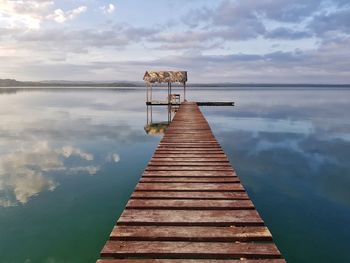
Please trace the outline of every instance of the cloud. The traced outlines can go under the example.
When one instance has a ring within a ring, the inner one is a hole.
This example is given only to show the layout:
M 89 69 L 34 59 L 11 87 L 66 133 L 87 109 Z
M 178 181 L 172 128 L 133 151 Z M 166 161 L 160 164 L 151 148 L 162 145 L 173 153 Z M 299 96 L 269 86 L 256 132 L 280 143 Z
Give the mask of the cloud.
M 14 34 L 10 31 L 6 32 L 13 41 L 21 43 L 22 49 L 24 46 L 30 49 L 42 50 L 46 52 L 59 51 L 64 53 L 68 52 L 77 53 L 87 53 L 92 48 L 110 47 L 119 48 L 123 48 L 132 44 L 136 44 L 158 32 L 157 28 L 150 28 L 136 27 L 125 24 L 114 24 L 93 28 L 72 29 L 68 28 L 49 28 L 38 31 L 27 31 Z
M 79 7 L 65 12 L 61 9 L 58 9 L 54 10 L 54 13 L 47 16 L 48 19 L 51 19 L 57 22 L 58 23 L 63 23 L 69 20 L 72 20 L 81 14 L 87 11 L 87 7 L 85 6 L 79 6 Z
M 11 0 L 0 0 L 0 22 L 4 25 L 11 28 L 19 27 L 23 27 L 31 29 L 38 29 L 46 14 L 49 9 L 53 6 L 54 2 L 47 0 L 35 1 L 31 0 L 27 1 Z
M 350 34 L 350 6 L 345 7 L 336 11 L 330 12 L 325 11 L 313 17 L 312 21 L 308 24 L 309 29 L 317 35 L 321 37 L 328 33 L 337 33 Z
M 52 11 L 55 4 L 54 1 L 48 0 L 31 0 L 27 1 L 17 0 L 0 0 L 0 21 L 3 26 L 10 28 L 18 28 L 35 29 L 37 30 L 41 28 L 41 24 L 46 20 L 53 20 L 59 23 L 63 23 L 69 20 L 72 20 L 87 10 L 87 6 L 80 6 L 72 10 L 64 11 L 60 8 L 58 8 Z
M 101 6 L 100 8 L 103 12 L 103 13 L 107 14 L 111 14 L 114 13 L 115 9 L 115 6 L 114 5 L 110 3 L 111 4 L 109 4 L 105 6 Z
M 235 52 L 223 54 L 206 54 L 194 52 L 186 53 L 177 52 L 177 55 L 167 56 L 160 56 L 159 58 L 139 60 L 127 60 L 121 61 L 115 58 L 103 59 L 93 59 L 82 64 L 66 62 L 58 63 L 26 63 L 21 67 L 15 68 L 13 72 L 27 72 L 28 76 L 39 76 L 44 73 L 52 78 L 65 78 L 68 74 L 72 78 L 78 79 L 89 71 L 88 79 L 109 79 L 108 72 L 115 72 L 113 78 L 137 80 L 136 72 L 143 72 L 145 68 L 177 70 L 185 69 L 191 72 L 190 82 L 238 82 L 287 83 L 291 82 L 298 83 L 350 83 L 350 54 L 347 50 L 350 43 L 350 38 L 344 38 L 322 43 L 315 49 L 283 51 L 279 50 L 263 54 L 255 53 L 243 53 Z
M 86 161 L 93 161 L 93 155 L 89 153 L 84 152 L 80 149 L 72 146 L 65 146 L 60 149 L 55 149 L 49 146 L 48 141 L 40 141 L 35 143 L 31 142 L 29 146 L 20 149 L 10 153 L 0 155 L 0 206 L 4 207 L 27 203 L 30 198 L 44 191 L 51 191 L 55 190 L 58 184 L 48 173 L 56 171 L 67 174 L 86 173 L 92 175 L 96 174 L 100 168 L 97 166 L 91 165 L 83 166 L 79 165 L 65 166 L 65 160 L 72 156 L 76 156 Z
M 274 1 L 268 0 L 254 1 L 256 0 L 236 1 L 231 1 L 225 0 L 220 3 L 216 9 L 208 13 L 212 17 L 209 17 L 215 25 L 233 25 L 238 21 L 261 20 L 264 18 L 281 22 L 299 22 L 313 14 L 321 5 L 323 1 L 313 0 L 306 1 L 298 0 L 293 1 L 285 0 Z
M 312 36 L 311 32 L 306 31 L 302 31 L 294 30 L 289 28 L 283 27 L 279 27 L 265 33 L 264 36 L 265 38 L 276 39 L 291 40 L 308 38 L 312 37 Z
M 350 23 L 348 18 L 350 14 L 350 8 L 346 1 L 337 0 L 329 1 L 315 1 L 317 0 L 305 1 L 300 0 L 292 1 L 285 0 L 275 1 L 268 0 L 256 1 L 252 0 L 242 1 L 235 1 L 223 0 L 214 8 L 203 7 L 191 10 L 182 18 L 183 23 L 195 28 L 203 28 L 213 36 L 222 38 L 226 40 L 245 40 L 253 38 L 264 37 L 271 39 L 293 40 L 298 39 L 309 38 L 317 34 L 333 30 L 340 31 L 346 33 L 350 32 Z M 274 28 L 270 28 L 272 23 Z

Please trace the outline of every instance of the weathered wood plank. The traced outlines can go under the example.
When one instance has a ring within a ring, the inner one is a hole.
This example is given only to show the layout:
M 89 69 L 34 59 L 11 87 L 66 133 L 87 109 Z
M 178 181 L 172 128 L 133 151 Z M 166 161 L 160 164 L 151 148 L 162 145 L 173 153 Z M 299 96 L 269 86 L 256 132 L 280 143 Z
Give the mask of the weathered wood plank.
M 178 141 L 174 142 L 169 142 L 162 140 L 161 141 L 159 144 L 159 146 L 185 146 L 183 147 L 192 146 L 211 146 L 220 147 L 220 144 L 216 141 L 208 141 L 200 142 L 196 141 L 192 142 L 182 142 Z
M 221 147 L 216 147 L 218 146 L 213 147 L 195 146 L 191 147 L 185 146 L 181 147 L 173 146 L 159 146 L 156 151 L 156 152 L 165 151 L 182 151 L 201 152 L 205 152 L 209 153 L 214 152 L 223 152 Z
M 201 144 L 193 145 L 195 144 L 189 145 L 174 144 L 168 145 L 160 144 L 157 149 L 157 150 L 170 149 L 183 149 L 188 150 L 186 149 L 197 150 L 205 150 L 210 151 L 217 150 L 221 150 L 221 146 L 217 144 L 218 145 L 205 144 Z
M 145 176 L 140 179 L 141 184 L 142 183 L 238 183 L 241 181 L 236 177 L 186 177 L 175 177 L 177 176 L 172 177 L 168 176 L 169 177 L 159 176 Z
M 178 155 L 179 157 L 182 155 L 187 155 L 184 157 L 187 157 L 191 155 L 195 155 L 198 157 L 202 157 L 208 154 L 208 152 L 204 151 L 183 150 L 182 150 L 157 150 L 155 153 L 155 155 Z M 225 153 L 222 151 L 214 151 L 209 154 L 221 155 L 221 156 Z M 215 157 L 214 155 L 213 157 Z
M 215 162 L 223 160 L 224 161 L 229 161 L 226 157 L 226 156 L 222 154 L 212 155 L 209 156 L 205 154 L 193 154 L 189 153 L 181 154 L 173 154 L 155 153 L 152 157 L 152 159 L 159 160 L 176 160 L 181 161 L 179 160 L 187 161 L 185 160 L 192 161 L 197 161 L 195 160 L 202 161 L 200 160 L 211 162 Z
M 184 241 L 207 242 L 233 242 L 238 241 L 242 242 L 253 241 L 272 241 L 272 235 L 266 227 L 233 227 L 235 226 L 227 227 L 189 227 L 177 226 L 173 227 L 163 226 L 118 226 L 113 229 L 110 236 L 110 240 L 121 240 L 164 241 Z
M 249 258 L 280 258 L 280 253 L 274 244 L 258 243 L 248 243 L 216 242 L 169 242 L 155 241 L 151 242 L 139 241 L 108 241 L 102 250 L 101 256 L 108 257 L 163 257 L 167 258 L 182 257 L 207 258 L 242 258 L 240 257 Z
M 213 171 L 186 171 L 178 171 L 180 170 L 174 171 L 151 171 L 145 170 L 143 174 L 143 176 L 148 176 L 146 175 L 155 176 L 182 176 L 199 177 L 203 177 L 210 176 L 208 177 L 219 176 L 236 176 L 235 172 L 231 170 Z
M 140 183 L 136 186 L 136 190 L 141 191 L 152 191 L 156 190 L 161 191 L 159 190 L 166 191 L 177 191 L 175 190 L 182 191 L 231 191 L 244 190 L 243 186 L 241 184 L 237 183 L 229 183 L 231 184 L 223 183 L 170 183 L 172 184 L 164 183 L 155 183 L 151 184 L 145 183 Z
M 184 137 L 178 137 L 172 136 L 170 137 L 163 137 L 163 138 L 160 143 L 161 144 L 178 144 L 176 143 L 185 144 L 219 144 L 214 138 L 214 137 L 209 138 L 209 136 L 207 139 L 202 137 L 192 138 L 191 139 Z
M 178 166 L 167 165 L 161 166 L 152 166 L 150 165 L 144 170 L 149 171 L 233 171 L 233 169 L 229 166 L 186 166 L 188 165 Z
M 117 225 L 158 225 L 177 226 L 181 225 L 196 226 L 248 226 L 252 225 L 257 226 L 264 224 L 256 210 L 155 210 L 157 209 L 151 210 L 147 209 L 143 210 L 137 209 L 125 209 L 117 222 Z
M 173 157 L 157 156 L 153 156 L 151 160 L 153 162 L 212 162 L 216 163 L 217 162 L 228 163 L 229 161 L 228 159 L 224 157 L 218 158 L 213 157 L 215 158 L 197 157 L 186 157 L 188 158 L 180 157 Z
M 206 162 L 196 161 L 192 162 L 186 161 L 158 161 L 160 160 L 154 161 L 153 159 L 149 162 L 149 166 L 165 166 L 163 165 L 172 166 L 209 166 L 226 167 L 230 167 L 232 170 L 231 166 L 228 161 L 220 162 Z
M 176 191 L 134 191 L 131 197 L 134 198 L 142 198 L 142 199 L 146 198 L 157 199 L 155 198 L 162 199 L 195 199 L 218 200 L 238 200 L 249 199 L 248 195 L 242 191 L 236 192 L 232 191 L 228 192 L 206 192 L 200 191 L 196 192 Z
M 218 260 L 202 259 L 108 259 L 106 260 L 98 260 L 97 263 L 285 263 L 287 262 L 283 259 L 256 259 L 252 260 L 242 259 L 236 260 L 222 259 Z
M 254 209 L 254 206 L 250 200 L 198 200 L 176 199 L 161 200 L 157 199 L 130 199 L 127 204 L 126 208 L 131 209 L 171 209 L 201 210 L 235 210 L 250 209 Z

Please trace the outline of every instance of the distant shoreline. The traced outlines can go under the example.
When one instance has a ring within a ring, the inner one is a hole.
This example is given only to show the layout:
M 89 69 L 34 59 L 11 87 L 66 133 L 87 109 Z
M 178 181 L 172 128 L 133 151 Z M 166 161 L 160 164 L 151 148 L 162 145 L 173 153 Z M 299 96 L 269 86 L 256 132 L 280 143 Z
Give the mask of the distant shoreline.
M 43 89 L 47 88 L 60 89 L 58 88 L 66 89 L 70 88 L 89 89 L 99 89 L 103 88 L 109 90 L 114 88 L 123 89 L 128 89 L 145 88 L 145 84 L 142 82 L 129 82 L 125 81 L 107 82 L 74 81 L 39 81 L 35 82 L 29 81 L 19 81 L 12 79 L 0 79 L 0 88 L 14 88 L 23 89 L 28 88 L 32 89 L 34 88 Z M 247 88 L 251 89 L 258 88 L 273 88 L 271 89 L 280 88 L 350 88 L 350 84 L 311 84 L 303 83 L 298 84 L 264 83 L 188 83 L 187 86 L 197 88 Z M 155 84 L 154 87 L 160 87 L 162 84 Z M 177 85 L 174 85 L 175 88 Z
M 0 94 L 9 94 L 37 92 L 102 92 L 129 92 L 146 91 L 146 87 L 75 87 L 71 86 L 63 87 L 46 87 L 0 87 Z M 317 91 L 321 92 L 324 91 L 350 91 L 350 86 L 334 87 L 327 86 L 321 87 L 306 87 L 300 86 L 302 87 L 194 87 L 190 90 L 195 91 L 218 91 L 222 92 L 235 91 L 277 91 L 281 92 L 286 91 Z M 164 91 L 164 88 L 156 87 L 153 91 Z M 181 87 L 173 89 L 180 93 L 182 92 Z

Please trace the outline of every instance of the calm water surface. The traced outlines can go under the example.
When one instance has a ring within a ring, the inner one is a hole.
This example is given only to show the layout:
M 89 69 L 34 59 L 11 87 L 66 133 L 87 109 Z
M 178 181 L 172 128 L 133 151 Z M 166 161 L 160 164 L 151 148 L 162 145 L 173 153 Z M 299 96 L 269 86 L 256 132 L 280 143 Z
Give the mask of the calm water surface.
M 0 93 L 0 262 L 43 263 L 63 263 L 95 262 L 100 250 L 122 210 L 161 137 L 147 135 L 143 129 L 146 123 L 145 92 L 128 90 L 112 91 L 34 91 L 11 93 Z M 350 90 L 314 90 L 203 90 L 189 91 L 188 98 L 194 100 L 235 100 L 236 108 L 203 106 L 202 110 L 209 121 L 215 134 L 231 160 L 255 205 L 271 231 L 281 251 L 289 262 L 350 262 L 350 117 Z M 164 109 L 154 109 L 153 120 L 165 121 L 168 117 Z M 166 93 L 155 92 L 161 99 Z

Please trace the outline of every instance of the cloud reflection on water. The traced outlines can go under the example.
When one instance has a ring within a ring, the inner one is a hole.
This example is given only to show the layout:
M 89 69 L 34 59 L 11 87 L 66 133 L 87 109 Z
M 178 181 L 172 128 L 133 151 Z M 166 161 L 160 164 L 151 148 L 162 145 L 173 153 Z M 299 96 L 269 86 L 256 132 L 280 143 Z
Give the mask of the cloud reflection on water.
M 86 173 L 92 175 L 96 174 L 99 170 L 99 166 L 90 164 L 94 157 L 91 153 L 85 152 L 78 148 L 68 145 L 58 148 L 54 148 L 49 145 L 48 141 L 39 141 L 32 144 L 23 145 L 13 152 L 0 155 L 0 206 L 7 207 L 27 203 L 29 199 L 43 191 L 54 191 L 59 184 L 49 173 L 57 171 L 63 174 L 70 175 L 68 174 Z M 75 157 L 89 164 L 85 165 L 79 164 L 67 166 L 64 161 L 72 157 Z
M 142 132 L 137 132 L 133 125 L 143 126 L 139 113 L 133 109 L 125 98 L 126 95 L 129 99 L 132 94 L 109 92 L 48 91 L 20 92 L 15 94 L 1 94 L 0 99 L 0 112 L 1 116 L 0 131 L 0 206 L 7 207 L 26 203 L 33 197 L 44 191 L 54 191 L 60 183 L 60 175 L 86 174 L 93 175 L 99 172 L 106 163 L 117 163 L 121 160 L 119 154 L 114 152 L 113 145 L 118 142 L 142 141 L 144 136 Z M 104 148 L 103 153 L 99 152 L 99 148 Z M 81 150 L 87 147 L 90 152 Z M 143 94 L 135 94 L 139 96 L 143 98 Z

